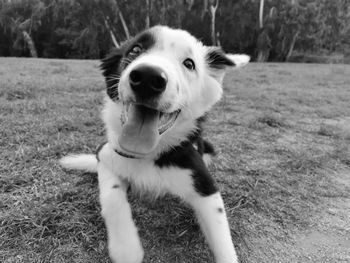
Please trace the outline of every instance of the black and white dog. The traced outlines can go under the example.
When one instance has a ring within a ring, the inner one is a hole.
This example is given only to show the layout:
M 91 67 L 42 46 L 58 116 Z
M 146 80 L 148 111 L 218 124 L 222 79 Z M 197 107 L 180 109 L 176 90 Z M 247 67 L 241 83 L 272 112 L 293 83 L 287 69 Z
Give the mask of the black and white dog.
M 68 169 L 79 169 L 98 173 L 101 207 L 108 234 L 108 243 L 110 256 L 113 261 L 119 263 L 142 263 L 144 254 L 133 219 L 126 192 L 129 184 L 133 189 L 159 196 L 167 192 L 180 197 L 193 208 L 217 263 L 231 263 L 238 262 L 225 212 L 223 200 L 206 166 L 206 157 L 214 152 L 213 147 L 201 137 L 201 125 L 207 112 L 222 97 L 222 82 L 226 68 L 243 66 L 249 62 L 249 56 L 225 54 L 219 47 L 207 47 L 187 32 L 162 26 L 156 26 L 141 33 L 127 42 L 104 60 L 101 67 L 106 80 L 108 94 L 102 115 L 107 131 L 108 142 L 100 147 L 96 155 L 85 154 L 68 156 L 61 159 L 61 164 Z

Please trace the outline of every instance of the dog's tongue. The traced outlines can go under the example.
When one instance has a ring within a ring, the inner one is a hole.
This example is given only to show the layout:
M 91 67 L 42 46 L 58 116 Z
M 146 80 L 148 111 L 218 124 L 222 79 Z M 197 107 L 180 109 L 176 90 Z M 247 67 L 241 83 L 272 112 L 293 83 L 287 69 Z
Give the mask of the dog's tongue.
M 123 126 L 121 135 L 119 138 L 119 144 L 121 148 L 129 152 L 143 155 L 149 153 L 154 150 L 157 145 L 159 141 L 158 123 L 159 117 L 159 111 L 154 110 L 141 105 L 130 105 L 127 121 Z

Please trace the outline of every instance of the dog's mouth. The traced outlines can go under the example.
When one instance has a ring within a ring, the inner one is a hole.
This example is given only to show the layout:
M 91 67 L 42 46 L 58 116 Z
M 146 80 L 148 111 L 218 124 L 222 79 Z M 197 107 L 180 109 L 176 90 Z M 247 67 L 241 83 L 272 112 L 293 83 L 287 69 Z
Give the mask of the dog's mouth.
M 125 151 L 129 154 L 144 155 L 148 154 L 154 150 L 159 143 L 161 134 L 162 134 L 171 128 L 174 124 L 181 110 L 177 110 L 173 112 L 169 113 L 162 112 L 156 109 L 151 108 L 141 104 L 128 103 L 124 103 L 121 117 L 122 127 L 122 132 L 119 138 L 119 144 L 123 151 Z

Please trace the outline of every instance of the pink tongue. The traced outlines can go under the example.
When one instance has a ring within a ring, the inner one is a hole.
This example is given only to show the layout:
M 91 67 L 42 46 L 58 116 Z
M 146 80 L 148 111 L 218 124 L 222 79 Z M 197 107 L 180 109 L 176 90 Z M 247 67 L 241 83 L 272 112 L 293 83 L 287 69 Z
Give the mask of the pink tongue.
M 155 110 L 145 107 L 141 105 L 130 105 L 127 122 L 123 126 L 121 135 L 119 138 L 119 144 L 123 150 L 127 151 L 131 153 L 142 154 L 147 154 L 155 149 L 159 141 L 158 123 L 159 117 L 159 112 Z

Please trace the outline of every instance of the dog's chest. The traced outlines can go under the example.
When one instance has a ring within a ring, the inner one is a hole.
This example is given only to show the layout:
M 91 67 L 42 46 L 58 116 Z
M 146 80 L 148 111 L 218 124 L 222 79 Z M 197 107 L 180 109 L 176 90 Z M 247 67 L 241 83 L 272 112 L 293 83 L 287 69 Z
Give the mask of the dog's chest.
M 142 193 L 150 194 L 155 196 L 159 196 L 167 192 L 169 192 L 181 196 L 185 196 L 193 192 L 193 183 L 191 173 L 193 171 L 174 166 L 166 167 L 159 167 L 151 160 L 131 159 L 122 157 L 112 150 L 108 150 L 109 154 L 106 152 L 101 156 L 115 175 L 129 182 L 133 187 L 133 189 Z

